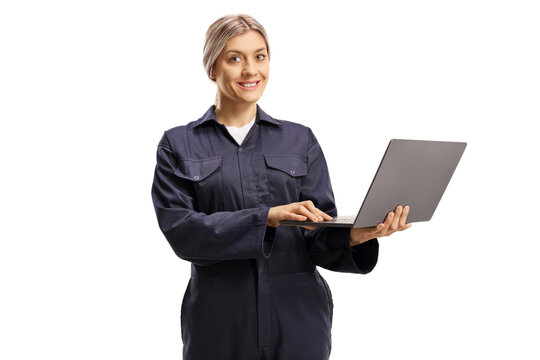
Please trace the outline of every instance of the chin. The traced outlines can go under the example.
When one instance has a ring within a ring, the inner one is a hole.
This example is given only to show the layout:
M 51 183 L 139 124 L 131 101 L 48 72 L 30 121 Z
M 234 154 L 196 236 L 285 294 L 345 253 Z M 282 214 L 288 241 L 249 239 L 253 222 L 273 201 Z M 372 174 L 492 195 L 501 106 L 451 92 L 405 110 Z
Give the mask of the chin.
M 252 103 L 256 102 L 261 98 L 262 94 L 255 96 L 251 96 L 247 97 L 245 96 L 238 98 L 239 102 Z

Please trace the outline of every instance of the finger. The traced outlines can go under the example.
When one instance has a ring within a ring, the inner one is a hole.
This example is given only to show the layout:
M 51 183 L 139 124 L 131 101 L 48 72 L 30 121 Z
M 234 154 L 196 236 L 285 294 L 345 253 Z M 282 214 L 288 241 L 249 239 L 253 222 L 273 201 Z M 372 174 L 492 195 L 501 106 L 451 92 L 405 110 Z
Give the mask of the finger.
M 318 221 L 322 221 L 326 220 L 328 221 L 333 219 L 332 217 L 316 207 L 312 201 L 305 201 L 306 206 L 310 211 L 320 217 Z
M 317 211 L 318 215 L 322 217 L 322 220 L 320 221 L 324 221 L 324 220 L 328 221 L 333 219 L 332 216 L 329 215 L 325 213 L 319 209 L 317 209 Z
M 390 227 L 389 226 L 390 231 L 395 231 L 398 229 L 399 223 L 400 218 L 403 211 L 403 210 L 402 206 L 397 206 L 395 212 L 395 214 L 392 220 Z
M 307 203 L 308 207 L 309 210 L 314 213 L 321 217 L 321 220 L 318 221 L 331 220 L 333 219 L 332 217 L 316 207 L 314 205 L 312 201 L 308 201 Z
M 288 220 L 299 221 L 303 221 L 307 220 L 307 217 L 303 215 L 292 212 L 285 212 L 284 214 L 284 218 L 281 220 Z
M 369 234 L 375 236 L 381 236 L 386 230 L 390 224 L 394 215 L 393 212 L 389 212 L 386 217 L 384 221 L 384 222 L 378 224 L 377 226 L 365 228 L 366 229 L 370 229 Z
M 317 216 L 317 220 L 315 221 L 323 221 L 324 219 L 324 218 L 321 213 L 323 212 L 321 211 L 315 207 L 314 203 L 310 200 L 306 200 L 308 201 L 304 201 L 300 204 L 302 204 L 312 213 L 316 216 Z
M 410 208 L 409 206 L 405 206 L 402 214 L 399 221 L 399 227 L 400 229 L 404 229 L 407 223 L 406 222 L 408 214 L 409 214 Z
M 318 228 L 315 226 L 300 226 L 309 230 L 314 230 Z
M 394 213 L 393 212 L 389 212 L 386 217 L 384 222 L 382 223 L 382 227 L 379 227 L 378 230 L 378 234 L 381 235 L 385 235 L 388 230 L 394 217 Z
M 333 217 L 328 214 L 327 214 L 321 210 L 317 208 L 315 208 L 317 212 L 318 215 L 322 217 L 322 220 L 320 221 L 324 221 L 324 220 L 328 221 L 333 219 Z
M 372 234 L 378 236 L 381 232 L 384 227 L 384 223 L 380 223 L 375 227 L 373 227 L 373 231 Z
M 304 205 L 300 204 L 296 207 L 295 212 L 298 214 L 304 215 L 307 218 L 314 222 L 318 222 L 320 220 L 319 219 L 318 215 L 315 214 L 307 209 Z

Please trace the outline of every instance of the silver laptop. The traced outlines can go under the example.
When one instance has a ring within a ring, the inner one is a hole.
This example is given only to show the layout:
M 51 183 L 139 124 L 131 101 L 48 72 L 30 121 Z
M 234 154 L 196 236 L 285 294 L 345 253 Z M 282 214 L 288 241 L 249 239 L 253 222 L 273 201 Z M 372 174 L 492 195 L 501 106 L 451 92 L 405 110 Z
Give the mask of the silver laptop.
M 287 225 L 291 226 L 308 225 L 361 228 L 374 226 L 384 221 L 388 212 L 393 211 L 399 205 L 409 205 L 410 211 L 407 218 L 407 222 L 418 222 L 430 220 L 458 164 L 467 145 L 463 142 L 452 142 L 391 139 L 365 198 L 356 216 L 336 216 L 331 221 L 313 222 L 309 220 L 303 221 L 294 221 L 286 220 L 280 221 L 280 225 Z

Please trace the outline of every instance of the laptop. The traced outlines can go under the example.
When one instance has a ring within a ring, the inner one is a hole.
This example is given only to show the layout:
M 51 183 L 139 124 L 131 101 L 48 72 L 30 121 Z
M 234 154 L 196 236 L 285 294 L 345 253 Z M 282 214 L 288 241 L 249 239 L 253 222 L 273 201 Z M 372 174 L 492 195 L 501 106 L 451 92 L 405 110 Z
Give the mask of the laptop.
M 336 216 L 331 221 L 313 222 L 309 220 L 303 221 L 282 220 L 279 225 L 297 226 L 301 225 L 345 227 L 359 228 L 364 227 L 373 227 L 384 221 L 388 213 L 395 210 L 398 205 L 409 205 L 410 209 L 406 222 L 415 222 L 430 221 L 457 166 L 467 145 L 465 142 L 454 142 L 396 139 L 391 139 L 372 182 L 359 211 L 356 216 Z

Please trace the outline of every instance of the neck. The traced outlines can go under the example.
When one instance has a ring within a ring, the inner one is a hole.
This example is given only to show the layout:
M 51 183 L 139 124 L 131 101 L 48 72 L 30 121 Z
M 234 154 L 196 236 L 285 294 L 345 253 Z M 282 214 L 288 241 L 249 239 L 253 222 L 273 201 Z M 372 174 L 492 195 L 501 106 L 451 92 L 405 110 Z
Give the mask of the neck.
M 215 111 L 217 121 L 222 124 L 226 126 L 230 126 L 241 127 L 245 125 L 251 121 L 256 115 L 257 110 L 256 103 L 229 103 L 218 100 L 216 104 Z

